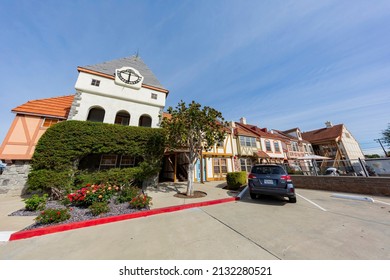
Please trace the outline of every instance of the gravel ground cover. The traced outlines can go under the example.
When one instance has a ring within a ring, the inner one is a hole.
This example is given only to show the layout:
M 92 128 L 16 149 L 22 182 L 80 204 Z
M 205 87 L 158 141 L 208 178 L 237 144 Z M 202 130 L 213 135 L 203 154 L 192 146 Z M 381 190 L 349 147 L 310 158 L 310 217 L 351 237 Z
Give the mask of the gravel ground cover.
M 108 205 L 109 205 L 110 211 L 106 213 L 96 216 L 92 215 L 91 211 L 87 208 L 72 206 L 68 207 L 69 211 L 71 215 L 70 219 L 57 223 L 47 224 L 35 223 L 23 229 L 24 230 L 28 230 L 32 229 L 45 227 L 50 226 L 70 223 L 88 220 L 99 218 L 119 215 L 132 213 L 145 210 L 149 208 L 139 209 L 130 208 L 129 203 L 116 204 L 114 200 L 115 199 L 111 199 Z M 38 216 L 41 211 L 28 211 L 24 209 L 19 210 L 14 212 L 8 216 Z M 63 209 L 67 207 L 57 201 L 51 200 L 46 203 L 46 209 Z

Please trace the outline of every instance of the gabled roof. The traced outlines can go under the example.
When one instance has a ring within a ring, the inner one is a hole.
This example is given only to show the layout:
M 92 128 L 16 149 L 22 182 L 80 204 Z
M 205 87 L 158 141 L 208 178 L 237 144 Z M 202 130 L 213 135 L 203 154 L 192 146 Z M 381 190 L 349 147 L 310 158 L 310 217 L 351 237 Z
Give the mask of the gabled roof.
M 126 66 L 136 68 L 144 78 L 144 84 L 168 91 L 161 84 L 153 73 L 143 61 L 139 56 L 131 56 L 97 64 L 84 66 L 79 66 L 77 71 L 85 72 L 89 72 L 84 70 L 89 70 L 94 72 L 104 74 L 104 76 L 108 76 L 114 78 L 115 76 L 115 70 Z
M 288 133 L 288 132 L 292 132 L 297 130 L 295 129 L 293 129 L 285 131 L 281 131 L 273 129 L 279 136 L 287 140 L 292 141 L 302 142 L 306 143 L 310 143 L 310 142 L 302 138 L 302 140 L 298 140 L 300 139 Z
M 234 134 L 234 135 L 243 136 L 255 137 L 259 137 L 260 136 L 256 133 L 244 127 L 240 126 L 242 124 L 238 123 L 235 123 Z
M 267 132 L 266 133 L 266 129 L 262 129 L 254 125 L 249 124 L 245 124 L 237 122 L 235 123 L 237 127 L 241 127 L 252 132 L 253 133 L 258 137 L 261 137 L 271 139 L 282 140 L 286 140 L 284 139 L 283 139 L 277 135 Z
M 13 109 L 12 108 L 12 112 L 17 113 L 50 117 L 54 117 L 63 119 L 67 119 L 74 97 L 74 95 L 67 95 L 69 96 L 64 96 L 51 98 L 41 99 L 29 101 L 28 102 Z
M 343 124 L 339 124 L 331 127 L 328 127 L 311 131 L 305 132 L 302 133 L 302 138 L 312 143 L 318 143 L 323 141 L 336 140 L 337 138 L 342 136 L 343 126 Z

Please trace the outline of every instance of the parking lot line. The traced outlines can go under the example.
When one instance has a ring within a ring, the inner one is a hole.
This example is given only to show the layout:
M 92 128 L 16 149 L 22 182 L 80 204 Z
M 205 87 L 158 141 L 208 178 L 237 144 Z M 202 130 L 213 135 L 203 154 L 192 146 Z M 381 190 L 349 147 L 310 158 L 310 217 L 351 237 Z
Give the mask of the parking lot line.
M 374 203 L 380 203 L 388 205 L 390 205 L 390 203 L 385 202 L 377 200 L 373 200 Z
M 297 192 L 296 195 L 302 198 L 312 204 L 317 207 L 321 210 L 324 211 L 328 211 L 314 202 L 306 198 L 301 195 L 300 196 Z

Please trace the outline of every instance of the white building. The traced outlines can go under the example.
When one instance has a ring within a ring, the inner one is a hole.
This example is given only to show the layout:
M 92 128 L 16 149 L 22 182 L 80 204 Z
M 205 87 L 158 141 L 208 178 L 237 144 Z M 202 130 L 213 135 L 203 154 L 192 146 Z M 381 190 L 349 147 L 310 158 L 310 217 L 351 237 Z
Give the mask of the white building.
M 139 56 L 132 56 L 93 65 L 78 67 L 79 75 L 75 85 L 76 95 L 69 113 L 68 120 L 86 120 L 97 121 L 107 123 L 135 126 L 159 127 L 166 99 L 169 91 L 163 87 L 151 71 L 141 59 Z

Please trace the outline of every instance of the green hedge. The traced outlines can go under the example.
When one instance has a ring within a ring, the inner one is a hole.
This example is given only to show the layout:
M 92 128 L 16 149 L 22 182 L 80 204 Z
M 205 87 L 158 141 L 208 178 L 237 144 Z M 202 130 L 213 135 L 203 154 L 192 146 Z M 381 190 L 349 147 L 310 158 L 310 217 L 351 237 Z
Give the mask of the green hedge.
M 165 136 L 163 130 L 158 128 L 133 127 L 101 123 L 81 121 L 63 121 L 49 128 L 38 141 L 32 160 L 32 167 L 28 179 L 29 190 L 42 190 L 60 196 L 65 193 L 76 184 L 107 182 L 122 185 L 132 181 L 141 181 L 157 173 L 160 168 L 165 146 Z M 112 154 L 133 156 L 142 160 L 141 164 L 135 168 L 117 169 L 88 173 L 78 170 L 79 164 L 82 159 L 90 155 L 100 155 L 103 154 Z
M 154 162 L 159 161 L 163 156 L 165 145 L 165 139 L 163 130 L 156 128 L 134 127 L 92 122 L 80 121 L 63 121 L 49 128 L 39 140 L 32 159 L 32 168 L 35 170 L 42 169 L 57 170 L 61 171 L 77 167 L 80 160 L 84 157 L 91 154 L 109 154 L 128 155 L 138 157 L 142 157 L 145 161 Z
M 238 172 L 233 172 L 227 173 L 226 179 L 227 181 L 227 185 L 230 190 L 236 190 L 240 188 L 242 186 L 246 185 L 247 181 L 247 176 L 245 171 L 242 171 Z
M 122 168 L 124 169 L 117 168 L 113 168 L 108 170 L 93 172 L 82 172 L 75 176 L 75 185 L 84 186 L 89 183 L 92 184 L 109 183 L 107 184 L 122 186 L 128 186 L 139 183 L 142 179 L 143 175 L 143 170 L 139 167 L 132 168 Z
M 28 191 L 37 191 L 41 192 L 50 193 L 51 195 L 55 192 L 65 193 L 71 189 L 73 184 L 72 177 L 70 176 L 70 172 L 62 172 L 51 170 L 42 169 L 40 170 L 33 170 L 29 172 L 28 179 Z

